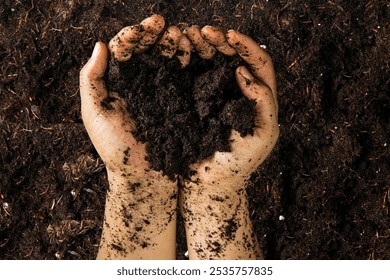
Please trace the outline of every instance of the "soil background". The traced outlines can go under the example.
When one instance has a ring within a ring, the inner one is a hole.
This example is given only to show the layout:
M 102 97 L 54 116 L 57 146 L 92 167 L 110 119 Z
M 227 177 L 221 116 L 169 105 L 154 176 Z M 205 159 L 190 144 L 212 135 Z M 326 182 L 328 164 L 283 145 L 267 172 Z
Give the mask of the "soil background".
M 100 238 L 107 181 L 104 166 L 89 140 L 81 121 L 78 76 L 82 66 L 88 59 L 97 40 L 106 42 L 125 26 L 135 24 L 153 13 L 161 13 L 169 24 L 217 25 L 242 31 L 266 47 L 273 59 L 277 76 L 280 111 L 279 118 L 281 133 L 278 144 L 269 158 L 252 176 L 248 186 L 252 220 L 267 259 L 390 259 L 390 165 L 389 137 L 390 131 L 389 60 L 389 4 L 386 0 L 368 1 L 265 1 L 187 1 L 181 0 L 159 1 L 110 1 L 106 0 L 18 1 L 2 0 L 0 7 L 0 259 L 95 259 Z M 181 222 L 178 231 L 177 257 L 184 260 L 186 248 L 183 227 Z

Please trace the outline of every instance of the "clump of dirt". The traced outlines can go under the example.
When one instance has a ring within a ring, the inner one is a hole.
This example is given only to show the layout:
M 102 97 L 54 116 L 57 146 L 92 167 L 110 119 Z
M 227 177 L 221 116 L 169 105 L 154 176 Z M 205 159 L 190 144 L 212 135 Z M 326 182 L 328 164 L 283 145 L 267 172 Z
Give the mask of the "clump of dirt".
M 134 55 L 130 61 L 123 63 L 111 59 L 108 74 L 108 88 L 119 93 L 128 100 L 128 110 L 136 124 L 137 130 L 133 133 L 137 139 L 147 143 L 147 158 L 153 169 L 163 172 L 171 178 L 180 175 L 188 178 L 192 174 L 189 165 L 211 156 L 216 151 L 226 152 L 230 150 L 229 139 L 232 128 L 236 130 L 243 136 L 253 133 L 255 101 L 247 99 L 240 91 L 236 83 L 234 71 L 241 61 L 238 57 L 228 57 L 218 54 L 211 60 L 202 60 L 194 52 L 191 64 L 182 70 L 177 59 L 166 60 L 160 56 L 155 48 L 141 55 Z

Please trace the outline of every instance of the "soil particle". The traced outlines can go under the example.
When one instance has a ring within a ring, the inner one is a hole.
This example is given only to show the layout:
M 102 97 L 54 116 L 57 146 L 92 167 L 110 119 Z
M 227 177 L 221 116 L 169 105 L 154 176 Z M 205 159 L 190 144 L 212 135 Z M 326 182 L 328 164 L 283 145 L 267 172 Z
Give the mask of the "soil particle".
M 219 242 L 215 241 L 213 242 L 212 242 L 210 246 L 211 246 L 211 249 L 209 248 L 207 248 L 211 250 L 210 251 L 216 253 L 220 253 L 222 249 L 221 248 L 221 244 Z
M 223 221 L 226 223 L 224 237 L 225 238 L 228 240 L 230 240 L 234 239 L 235 235 L 236 232 L 239 225 L 238 224 L 235 218 L 234 217 L 226 221 Z
M 121 252 L 124 251 L 125 251 L 121 246 L 113 243 L 112 242 L 111 247 L 116 250 Z

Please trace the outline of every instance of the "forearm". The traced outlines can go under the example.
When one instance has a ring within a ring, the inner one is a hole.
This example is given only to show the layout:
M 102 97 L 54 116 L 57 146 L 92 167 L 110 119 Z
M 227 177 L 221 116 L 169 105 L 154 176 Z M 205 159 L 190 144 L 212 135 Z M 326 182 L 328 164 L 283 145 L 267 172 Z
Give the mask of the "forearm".
M 106 200 L 105 213 L 102 236 L 98 255 L 97 259 L 175 259 L 176 235 L 176 221 L 177 187 L 176 182 L 155 179 L 140 181 L 128 178 L 116 177 L 109 174 L 110 189 L 107 194 Z
M 181 193 L 183 201 L 182 212 L 184 217 L 187 237 L 187 243 L 190 259 L 262 259 L 263 256 L 251 223 L 248 207 L 248 201 L 245 189 L 233 190 L 228 189 L 204 188 L 188 182 L 188 186 L 182 189 Z

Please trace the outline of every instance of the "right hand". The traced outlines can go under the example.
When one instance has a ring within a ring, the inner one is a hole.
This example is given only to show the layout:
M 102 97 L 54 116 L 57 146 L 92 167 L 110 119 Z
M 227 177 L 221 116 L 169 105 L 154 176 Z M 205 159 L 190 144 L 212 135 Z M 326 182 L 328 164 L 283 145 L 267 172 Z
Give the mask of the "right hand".
M 245 181 L 268 156 L 277 142 L 279 133 L 278 118 L 278 107 L 275 76 L 271 58 L 266 52 L 259 47 L 251 38 L 231 29 L 227 34 L 227 41 L 249 66 L 252 73 L 245 67 L 241 66 L 236 69 L 236 77 L 238 85 L 245 96 L 249 99 L 255 100 L 256 104 L 255 108 L 256 112 L 254 134 L 241 137 L 238 132 L 233 130 L 230 138 L 231 146 L 231 152 L 217 152 L 209 158 L 194 164 L 190 167 L 197 172 L 191 177 L 187 185 L 195 185 L 201 187 L 212 188 L 216 187 L 221 188 L 242 188 Z M 212 30 L 206 35 L 209 37 L 213 36 Z

